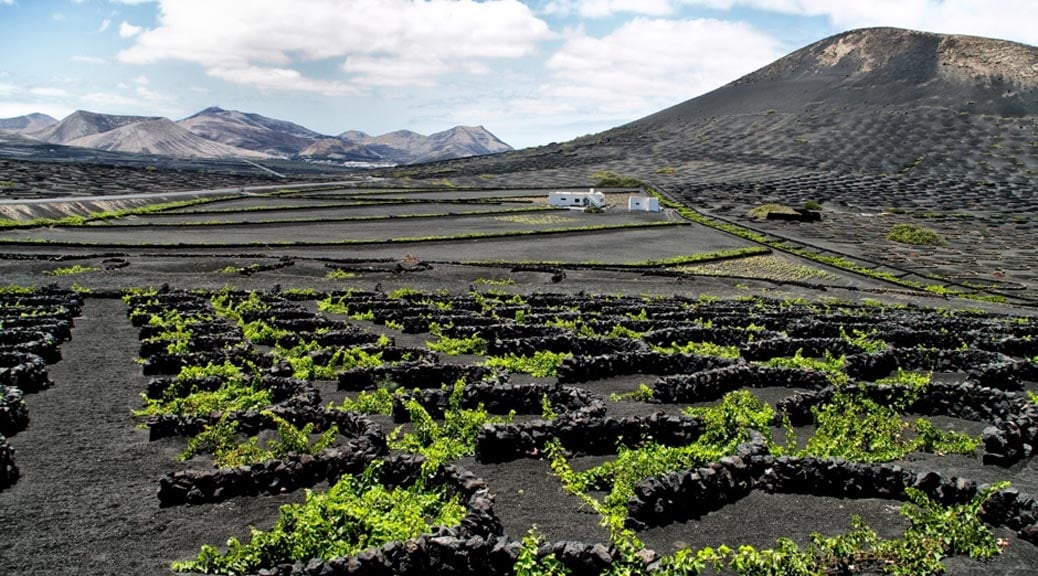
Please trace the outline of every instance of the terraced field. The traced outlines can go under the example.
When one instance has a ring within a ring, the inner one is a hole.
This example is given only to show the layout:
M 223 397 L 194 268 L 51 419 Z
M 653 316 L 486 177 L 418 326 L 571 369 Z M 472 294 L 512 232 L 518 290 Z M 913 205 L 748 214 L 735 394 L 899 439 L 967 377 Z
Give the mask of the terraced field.
M 841 247 L 789 239 L 771 222 L 732 227 L 722 213 L 703 215 L 672 204 L 661 214 L 631 214 L 622 210 L 628 193 L 614 193 L 604 214 L 548 209 L 534 190 L 437 189 L 418 193 L 328 187 L 319 191 L 248 192 L 6 224 L 0 270 L 9 286 L 1 296 L 3 359 L 0 531 L 14 535 L 0 553 L 0 573 L 51 573 L 406 574 L 666 574 L 711 573 L 769 574 L 798 564 L 826 574 L 850 564 L 874 571 L 1026 574 L 1038 561 L 1033 449 L 1038 419 L 1034 310 L 1025 297 L 897 273 L 895 268 L 833 257 Z

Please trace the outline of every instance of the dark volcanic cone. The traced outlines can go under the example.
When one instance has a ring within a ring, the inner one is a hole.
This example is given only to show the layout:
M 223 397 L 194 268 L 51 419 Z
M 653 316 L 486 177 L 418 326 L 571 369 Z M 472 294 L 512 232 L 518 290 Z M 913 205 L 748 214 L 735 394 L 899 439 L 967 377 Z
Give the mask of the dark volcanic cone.
M 838 198 L 843 174 L 862 174 L 924 181 L 907 190 L 939 194 L 942 180 L 970 189 L 1007 184 L 1006 196 L 1019 195 L 1020 188 L 1033 190 L 1038 174 L 1038 47 L 977 37 L 943 35 L 888 28 L 853 30 L 819 41 L 716 90 L 615 129 L 560 144 L 452 163 L 455 173 L 470 175 L 564 169 L 575 184 L 587 184 L 596 170 L 609 169 L 667 185 L 712 186 L 717 183 L 738 184 L 721 195 L 740 200 L 744 183 L 776 182 L 745 193 L 746 198 L 775 196 L 781 200 L 784 190 Z

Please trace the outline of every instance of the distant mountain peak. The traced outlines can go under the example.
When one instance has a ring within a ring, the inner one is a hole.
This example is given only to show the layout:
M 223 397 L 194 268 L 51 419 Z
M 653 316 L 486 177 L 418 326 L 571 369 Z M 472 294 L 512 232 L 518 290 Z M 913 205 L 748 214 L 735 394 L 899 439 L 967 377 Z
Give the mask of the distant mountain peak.
M 38 113 L 31 113 L 22 116 L 0 119 L 0 130 L 4 130 L 12 133 L 23 134 L 39 131 L 58 123 L 58 120 L 46 114 Z
M 65 144 L 80 138 L 110 131 L 128 125 L 144 121 L 156 120 L 161 117 L 154 117 L 119 115 L 113 115 L 81 110 L 77 110 L 56 124 L 47 127 L 30 135 L 38 139 L 57 144 Z
M 267 117 L 259 114 L 224 109 L 217 106 L 212 106 L 176 123 L 203 138 L 238 148 L 242 148 L 271 155 L 291 157 L 326 136 L 294 123 Z
M 337 138 L 347 140 L 353 142 L 358 142 L 362 143 L 370 139 L 372 137 L 370 135 L 362 131 L 354 130 L 349 130 L 338 135 Z
M 214 106 L 210 106 L 196 113 L 189 117 L 196 117 L 210 115 L 217 115 L 222 114 L 228 111 L 218 106 Z

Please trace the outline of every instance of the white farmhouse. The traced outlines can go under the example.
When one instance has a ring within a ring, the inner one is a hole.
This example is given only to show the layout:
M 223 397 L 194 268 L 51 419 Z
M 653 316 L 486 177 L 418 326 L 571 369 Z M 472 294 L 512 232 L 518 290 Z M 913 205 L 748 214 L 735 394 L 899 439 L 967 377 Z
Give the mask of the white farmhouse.
M 632 212 L 637 211 L 656 212 L 660 211 L 659 199 L 655 197 L 643 196 L 630 196 L 628 202 L 628 210 Z
M 572 208 L 603 207 L 606 203 L 605 195 L 591 188 L 588 192 L 568 192 L 562 191 L 550 192 L 548 196 L 548 205 L 560 208 Z

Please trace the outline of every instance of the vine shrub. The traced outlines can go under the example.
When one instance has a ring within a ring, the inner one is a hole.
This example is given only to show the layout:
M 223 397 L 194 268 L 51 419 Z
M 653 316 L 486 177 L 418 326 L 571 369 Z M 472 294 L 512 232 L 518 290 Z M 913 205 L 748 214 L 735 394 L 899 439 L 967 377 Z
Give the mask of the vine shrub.
M 376 461 L 360 476 L 345 475 L 325 493 L 317 493 L 307 490 L 305 503 L 282 505 L 279 518 L 270 531 L 252 530 L 250 541 L 244 544 L 236 538 L 228 539 L 226 552 L 222 553 L 213 546 L 204 545 L 196 559 L 172 563 L 173 571 L 230 574 L 256 573 L 259 569 L 285 563 L 306 562 L 313 558 L 326 560 L 337 557 L 349 557 L 363 550 L 394 541 L 407 540 L 428 532 L 434 526 L 449 526 L 459 524 L 466 510 L 457 497 L 447 497 L 445 490 L 426 487 L 422 481 L 408 487 L 387 488 L 380 483 L 381 461 Z
M 629 448 L 620 444 L 616 459 L 579 473 L 572 470 L 565 456 L 564 449 L 558 441 L 547 443 L 546 449 L 553 470 L 566 488 L 603 516 L 606 522 L 615 531 L 622 529 L 628 499 L 634 495 L 634 485 L 647 478 L 704 464 L 734 453 L 736 446 L 749 439 L 749 429 L 755 429 L 770 436 L 769 424 L 775 415 L 772 408 L 746 391 L 736 391 L 726 395 L 718 406 L 686 409 L 686 413 L 705 419 L 707 432 L 695 442 L 685 446 L 666 446 L 648 440 L 640 448 Z M 601 502 L 589 495 L 588 491 L 608 491 Z
M 532 526 L 522 540 L 522 545 L 519 551 L 517 559 L 513 567 L 515 576 L 565 576 L 571 573 L 556 557 L 553 553 L 538 558 L 538 552 L 543 538 L 538 532 L 536 526 Z
M 404 433 L 402 427 L 398 427 L 388 436 L 389 448 L 420 454 L 426 458 L 422 469 L 436 469 L 447 461 L 475 454 L 475 439 L 484 424 L 510 423 L 514 416 L 514 412 L 504 417 L 492 417 L 481 404 L 474 409 L 466 409 L 461 407 L 464 390 L 464 380 L 458 380 L 453 386 L 442 424 L 433 419 L 422 405 L 414 399 L 406 400 L 404 405 L 411 419 L 412 427 L 410 432 Z
M 913 224 L 896 224 L 889 232 L 886 236 L 887 240 L 904 244 L 927 246 L 940 246 L 945 244 L 945 241 L 941 235 L 934 231 L 924 227 Z
M 734 359 L 739 358 L 741 353 L 737 346 L 730 346 L 720 345 L 710 342 L 690 342 L 684 344 L 680 344 L 673 342 L 668 346 L 653 346 L 653 351 L 665 354 L 692 354 L 706 356 L 711 356 Z
M 240 444 L 235 437 L 239 422 L 229 419 L 225 413 L 216 423 L 207 426 L 197 435 L 189 441 L 186 450 L 179 456 L 182 461 L 205 449 L 213 455 L 215 464 L 220 468 L 230 468 L 283 458 L 291 454 L 316 454 L 335 443 L 339 428 L 333 425 L 316 439 L 312 439 L 314 423 L 308 423 L 299 428 L 268 410 L 260 413 L 274 422 L 277 428 L 277 438 L 268 441 L 265 447 L 260 445 L 259 437 L 252 437 Z
M 803 357 L 802 350 L 798 350 L 793 357 L 779 357 L 773 358 L 763 363 L 766 366 L 820 371 L 825 373 L 830 382 L 837 387 L 845 385 L 850 379 L 844 371 L 846 357 L 842 356 L 836 357 L 826 351 L 822 359 Z
M 981 439 L 955 432 L 938 430 L 928 419 L 920 418 L 912 424 L 905 422 L 896 408 L 879 404 L 863 395 L 850 393 L 835 394 L 830 402 L 822 406 L 812 408 L 816 426 L 815 434 L 811 436 L 801 454 L 822 458 L 835 457 L 864 462 L 882 462 L 901 459 L 913 452 L 920 451 L 942 454 L 950 453 L 973 454 L 981 444 Z M 914 438 L 910 434 L 910 430 L 915 432 Z
M 223 378 L 223 382 L 216 390 L 205 390 L 192 387 L 185 396 L 177 396 L 175 392 L 180 386 L 170 386 L 161 398 L 153 399 L 141 394 L 145 401 L 144 408 L 134 411 L 134 416 L 150 416 L 168 414 L 191 415 L 204 415 L 217 412 L 241 411 L 268 406 L 273 402 L 270 391 L 260 387 L 260 379 L 253 369 L 246 370 L 226 360 L 222 365 L 210 363 L 205 366 L 184 366 L 176 378 L 178 382 L 202 379 L 213 376 Z
M 650 403 L 655 401 L 654 390 L 644 383 L 640 383 L 637 389 L 633 391 L 625 393 L 611 393 L 609 397 L 611 401 L 631 400 L 633 401 Z
M 567 358 L 572 357 L 572 353 L 544 351 L 536 351 L 532 356 L 520 356 L 513 353 L 506 356 L 491 356 L 485 360 L 484 365 L 491 368 L 503 368 L 511 372 L 524 373 L 536 377 L 551 377 L 557 375 L 557 371 L 562 362 Z
M 349 411 L 367 414 L 372 414 L 391 415 L 393 407 L 393 398 L 398 392 L 391 391 L 391 386 L 381 385 L 373 391 L 360 391 L 355 399 L 345 398 L 339 406 L 329 405 L 329 409 L 333 409 L 341 411 Z
M 316 361 L 312 353 L 324 348 L 316 341 L 300 342 L 295 347 L 287 348 L 277 345 L 272 352 L 275 358 L 287 361 L 293 369 L 293 377 L 304 380 L 328 380 L 337 378 L 337 372 L 357 368 L 365 368 L 378 367 L 383 364 L 381 352 L 369 352 L 360 347 L 342 348 L 337 348 L 328 360 L 322 363 Z M 384 342 L 389 343 L 387 338 Z
M 442 327 L 438 324 L 434 323 L 429 326 L 429 332 L 438 338 L 434 341 L 427 341 L 426 346 L 433 351 L 440 352 L 450 356 L 468 354 L 485 355 L 487 350 L 487 340 L 479 336 L 478 333 L 468 337 L 462 338 L 456 338 L 447 336 L 442 333 Z

